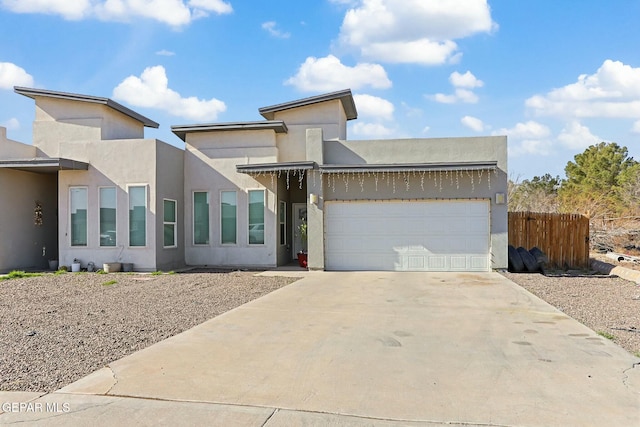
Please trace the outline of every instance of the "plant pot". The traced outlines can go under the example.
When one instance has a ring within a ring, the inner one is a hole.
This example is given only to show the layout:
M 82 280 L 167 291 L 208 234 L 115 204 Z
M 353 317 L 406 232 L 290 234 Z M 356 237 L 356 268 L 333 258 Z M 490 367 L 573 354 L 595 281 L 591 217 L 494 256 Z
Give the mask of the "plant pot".
M 58 260 L 50 260 L 48 261 L 49 265 L 49 269 L 53 271 L 59 270 L 58 269 L 58 264 L 59 266 Z
M 103 265 L 103 269 L 105 273 L 121 272 L 121 263 L 104 263 Z
M 308 264 L 307 261 L 307 253 L 298 253 L 297 255 L 299 264 L 300 266 L 301 267 L 306 269 Z
M 132 272 L 133 270 L 133 263 L 122 263 L 122 271 L 125 272 Z
M 73 262 L 71 267 L 72 267 L 71 271 L 74 272 L 80 272 L 81 270 L 81 265 L 78 261 L 78 263 Z

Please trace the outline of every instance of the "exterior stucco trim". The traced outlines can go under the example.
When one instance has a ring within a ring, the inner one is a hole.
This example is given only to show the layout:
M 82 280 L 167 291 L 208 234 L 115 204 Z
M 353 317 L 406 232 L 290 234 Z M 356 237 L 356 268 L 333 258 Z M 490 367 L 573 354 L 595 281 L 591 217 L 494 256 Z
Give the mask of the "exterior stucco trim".
M 259 112 L 265 119 L 272 120 L 277 112 L 311 105 L 323 102 L 335 100 L 340 100 L 346 115 L 347 120 L 352 120 L 357 118 L 357 111 L 353 97 L 350 89 L 347 89 L 339 91 L 311 97 L 284 103 L 274 105 L 260 108 Z
M 54 98 L 77 101 L 101 104 L 105 105 L 142 123 L 145 127 L 158 128 L 160 124 L 108 98 L 71 93 L 31 88 L 14 86 L 14 91 L 17 93 L 30 98 L 35 99 L 40 96 Z
M 283 121 L 275 120 L 270 120 L 266 121 L 235 122 L 223 123 L 200 124 L 190 125 L 177 125 L 171 126 L 172 132 L 182 140 L 186 142 L 186 135 L 189 133 L 218 131 L 241 131 L 264 130 L 272 130 L 278 133 L 287 133 L 288 129 L 286 125 Z

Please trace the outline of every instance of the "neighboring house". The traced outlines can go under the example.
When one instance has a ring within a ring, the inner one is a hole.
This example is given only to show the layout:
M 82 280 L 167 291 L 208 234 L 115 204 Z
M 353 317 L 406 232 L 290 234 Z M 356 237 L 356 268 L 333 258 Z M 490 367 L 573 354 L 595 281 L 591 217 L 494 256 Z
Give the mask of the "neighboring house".
M 172 126 L 172 130 L 185 144 L 184 151 L 157 140 L 142 139 L 144 127 L 158 127 L 156 123 L 108 99 L 34 89 L 16 88 L 16 92 L 36 100 L 33 147 L 0 138 L 0 269 L 47 265 L 45 259 L 57 253 L 61 264 L 68 266 L 75 257 L 85 263 L 132 262 L 136 270 L 145 271 L 193 266 L 268 268 L 292 262 L 299 250 L 308 250 L 309 268 L 335 270 L 480 271 L 507 267 L 507 150 L 506 137 L 451 138 L 350 141 L 346 138 L 347 121 L 358 118 L 351 91 L 346 90 L 261 108 L 262 121 Z M 31 188 L 9 205 L 4 182 Z M 38 199 L 42 205 L 43 226 L 33 224 L 34 207 Z M 307 223 L 308 241 L 303 243 L 297 228 Z M 7 239 L 19 247 L 8 251 L 3 242 Z M 53 207 L 57 205 L 58 221 L 52 221 Z

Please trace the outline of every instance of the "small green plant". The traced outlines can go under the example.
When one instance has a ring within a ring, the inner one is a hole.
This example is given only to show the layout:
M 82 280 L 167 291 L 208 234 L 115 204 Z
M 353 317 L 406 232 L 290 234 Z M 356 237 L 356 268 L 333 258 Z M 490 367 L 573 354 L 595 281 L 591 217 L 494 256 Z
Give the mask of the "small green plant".
M 59 269 L 57 270 L 52 274 L 57 275 L 61 275 L 67 273 L 67 270 L 65 269 Z
M 109 286 L 113 285 L 117 283 L 117 280 L 112 280 L 102 283 L 102 286 Z
M 42 276 L 42 273 L 28 273 L 23 271 L 15 270 L 9 273 L 5 276 L 0 277 L 0 280 L 5 280 L 21 278 Z
M 96 271 L 96 274 L 107 274 L 107 272 L 102 269 L 100 269 Z
M 158 270 L 159 271 L 155 271 L 150 274 L 152 275 L 160 275 L 164 274 L 163 272 Z
M 615 340 L 615 336 L 614 335 L 609 333 L 605 331 L 598 331 L 597 334 L 607 339 L 611 340 Z
M 174 271 L 170 271 L 166 273 L 169 275 L 173 275 L 177 273 Z
M 633 353 L 635 357 L 640 358 L 640 351 L 637 351 Z

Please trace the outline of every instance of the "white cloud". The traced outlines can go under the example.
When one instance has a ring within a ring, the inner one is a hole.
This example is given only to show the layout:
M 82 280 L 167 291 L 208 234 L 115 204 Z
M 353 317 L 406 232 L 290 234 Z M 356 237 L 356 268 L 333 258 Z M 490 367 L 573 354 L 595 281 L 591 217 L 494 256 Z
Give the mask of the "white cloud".
M 362 0 L 357 3 L 346 0 L 330 0 L 334 3 L 351 5 L 344 18 L 339 38 L 341 44 L 357 49 L 365 57 L 380 61 L 412 63 L 419 63 L 427 65 L 436 65 L 458 60 L 457 45 L 453 40 L 471 36 L 478 33 L 489 32 L 496 28 L 496 24 L 492 21 L 490 9 L 486 0 L 401 0 Z
M 277 23 L 274 21 L 270 21 L 263 23 L 261 27 L 272 36 L 278 38 L 285 38 L 285 39 L 290 37 L 290 33 L 281 31 L 277 27 Z
M 538 94 L 526 100 L 525 105 L 540 116 L 558 116 L 572 119 L 594 117 L 617 118 L 636 118 L 640 116 L 640 68 L 634 68 L 621 62 L 607 59 L 593 75 L 584 74 L 579 76 L 576 82 L 553 90 L 543 95 Z
M 483 121 L 475 117 L 469 116 L 465 116 L 461 119 L 461 123 L 466 127 L 474 131 L 478 132 L 482 132 L 485 128 Z
M 107 20 L 134 22 L 137 17 L 149 18 L 176 27 L 189 24 L 192 20 L 207 16 L 209 13 L 226 14 L 233 12 L 232 5 L 222 0 L 152 0 L 16 0 L 0 0 L 0 4 L 3 8 L 16 13 L 39 13 L 59 15 L 68 20 L 78 20 L 90 18 L 95 18 Z
M 353 124 L 351 130 L 354 135 L 361 137 L 378 139 L 388 137 L 394 134 L 393 130 L 379 123 L 371 123 L 359 122 Z
M 455 72 L 452 73 L 449 78 L 450 83 L 454 86 L 454 94 L 446 94 L 440 93 L 433 95 L 427 95 L 428 98 L 440 103 L 452 104 L 460 102 L 467 103 L 477 103 L 479 98 L 471 89 L 484 86 L 484 82 L 478 79 L 469 71 L 462 74 Z
M 417 63 L 425 65 L 438 65 L 446 63 L 457 63 L 461 56 L 453 54 L 457 51 L 457 44 L 451 41 L 439 42 L 433 42 L 427 39 L 421 39 L 413 41 L 404 41 L 381 43 L 372 43 L 361 47 L 361 52 L 363 56 L 383 62 L 396 63 Z
M 493 135 L 507 135 L 509 142 L 509 151 L 511 156 L 518 156 L 526 154 L 541 155 L 550 155 L 552 144 L 551 135 L 551 131 L 547 126 L 535 121 L 529 121 L 525 123 L 519 123 L 512 128 L 503 128 L 493 132 Z
M 359 117 L 365 118 L 373 118 L 385 120 L 393 120 L 394 105 L 387 100 L 382 98 L 365 94 L 355 94 L 353 97 Z
M 632 127 L 631 132 L 636 133 L 640 133 L 640 120 L 636 121 L 635 121 Z
M 476 78 L 470 71 L 466 71 L 463 75 L 457 72 L 454 72 L 450 75 L 449 80 L 454 87 L 461 88 L 471 88 L 482 87 L 484 84 L 484 82 Z
M 364 63 L 360 63 L 353 67 L 347 66 L 341 63 L 340 59 L 332 55 L 322 58 L 308 57 L 306 60 L 299 68 L 296 75 L 285 81 L 285 84 L 294 86 L 300 90 L 305 91 L 329 91 L 350 88 L 356 90 L 368 86 L 378 89 L 385 89 L 391 87 L 392 83 L 387 76 L 386 72 L 382 66 L 377 64 Z
M 204 121 L 216 121 L 218 115 L 226 110 L 226 105 L 221 101 L 214 98 L 207 100 L 201 100 L 195 97 L 188 97 L 184 98 L 178 93 L 168 87 L 168 81 L 164 67 L 160 66 L 145 68 L 140 77 L 130 76 L 123 80 L 113 91 L 113 97 L 136 107 L 152 108 L 164 111 L 174 116 L 180 117 L 191 120 Z
M 583 150 L 592 145 L 597 144 L 603 140 L 600 137 L 593 135 L 587 127 L 576 121 L 572 121 L 565 126 L 560 133 L 557 138 L 559 142 L 568 148 L 576 150 Z
M 0 62 L 0 89 L 12 90 L 14 86 L 27 86 L 29 87 L 34 85 L 34 78 L 22 68 L 12 63 L 6 62 Z
M 39 13 L 60 15 L 69 20 L 78 20 L 87 16 L 90 12 L 92 6 L 90 0 L 78 0 L 74 1 L 62 0 L 1 0 L 2 7 L 16 13 Z
M 8 130 L 17 130 L 21 128 L 20 121 L 16 118 L 11 118 L 1 124 L 1 126 L 6 128 Z
M 174 56 L 175 54 L 175 52 L 170 51 L 163 49 L 161 50 L 156 52 L 156 55 L 163 56 Z

